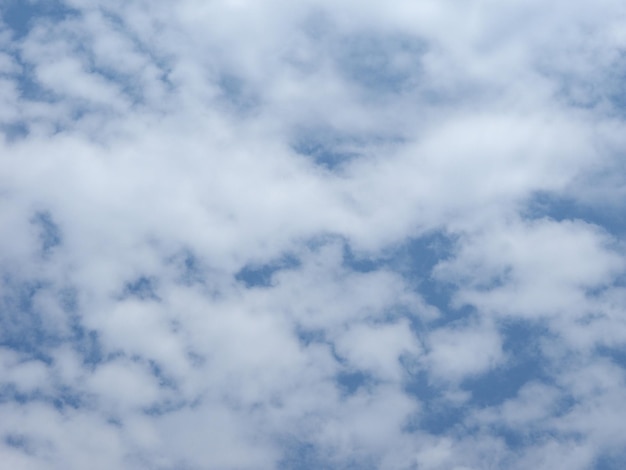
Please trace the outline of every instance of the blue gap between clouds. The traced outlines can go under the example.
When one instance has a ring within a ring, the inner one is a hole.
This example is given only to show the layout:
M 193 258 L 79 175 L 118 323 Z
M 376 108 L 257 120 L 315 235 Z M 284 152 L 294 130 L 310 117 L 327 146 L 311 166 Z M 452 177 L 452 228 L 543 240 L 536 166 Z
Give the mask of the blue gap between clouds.
M 615 56 L 611 62 L 594 71 L 593 75 L 589 76 L 574 74 L 548 68 L 544 68 L 543 73 L 560 86 L 555 96 L 567 107 L 599 112 L 607 115 L 607 109 L 610 116 L 623 120 L 626 115 L 626 94 L 623 84 L 626 77 L 625 69 L 626 61 L 626 56 L 621 52 Z
M 148 300 L 159 301 L 160 299 L 157 293 L 158 284 L 156 278 L 147 276 L 140 276 L 132 281 L 126 283 L 123 290 L 122 299 L 132 297 L 142 300 Z
M 411 317 L 413 330 L 419 336 L 425 328 L 437 328 L 453 322 L 461 321 L 477 313 L 471 306 L 455 309 L 449 303 L 455 287 L 442 285 L 431 277 L 432 270 L 437 263 L 452 254 L 455 242 L 454 238 L 439 231 L 422 237 L 413 239 L 378 258 L 359 256 L 351 248 L 347 241 L 339 237 L 317 241 L 317 245 L 339 240 L 343 243 L 343 264 L 349 269 L 360 272 L 369 272 L 387 268 L 402 274 L 410 285 L 424 297 L 426 301 L 440 309 L 442 318 L 424 326 Z M 538 340 L 548 332 L 541 324 L 512 320 L 500 325 L 504 338 L 504 349 L 511 359 L 507 364 L 475 378 L 466 380 L 461 387 L 472 393 L 471 406 L 496 406 L 517 394 L 520 388 L 530 380 L 545 380 Z M 423 401 L 425 411 L 416 424 L 431 433 L 443 433 L 462 421 L 467 411 L 463 408 L 443 407 L 436 402 L 441 390 L 430 382 L 424 371 L 417 373 L 406 386 L 406 391 Z M 271 277 L 281 266 L 276 262 L 241 271 L 239 277 L 246 277 L 248 286 L 267 286 L 271 284 Z M 371 377 L 362 371 L 343 370 L 336 378 L 337 383 L 347 395 L 355 393 L 370 382 Z M 325 341 L 323 332 L 297 332 L 304 344 Z M 512 436 L 509 441 L 515 441 Z
M 59 98 L 49 90 L 42 87 L 34 77 L 34 66 L 23 63 L 20 57 L 16 56 L 15 58 L 22 68 L 22 72 L 17 77 L 17 84 L 21 99 L 28 101 L 35 102 L 56 103 Z M 14 138 L 27 136 L 29 130 L 27 122 L 19 122 L 14 124 L 13 130 L 14 132 L 13 136 Z
M 8 143 L 12 143 L 18 141 L 23 138 L 27 136 L 29 132 L 28 127 L 25 123 L 21 122 L 14 122 L 12 123 L 4 124 L 0 124 L 0 131 L 4 134 L 5 138 Z
M 292 131 L 292 135 L 289 142 L 289 146 L 296 154 L 301 155 L 311 160 L 317 165 L 329 171 L 341 173 L 344 168 L 355 160 L 375 151 L 386 152 L 406 141 L 400 134 L 383 134 L 373 135 L 369 133 L 359 133 L 344 131 L 326 126 L 297 126 Z
M 534 321 L 517 319 L 510 319 L 500 324 L 500 330 L 505 338 L 503 348 L 508 360 L 505 364 L 489 371 L 485 374 L 464 381 L 462 387 L 472 394 L 468 405 L 471 409 L 494 407 L 500 406 L 508 400 L 516 397 L 523 386 L 531 382 L 537 382 L 547 384 L 554 384 L 550 371 L 545 369 L 550 366 L 549 361 L 542 354 L 541 342 L 552 337 L 553 333 L 548 329 L 545 323 L 539 320 Z M 504 439 L 508 447 L 513 450 L 519 450 L 529 445 L 533 445 L 553 435 L 552 431 L 539 429 L 535 430 L 522 428 L 517 429 L 500 426 L 496 429 L 498 434 Z M 559 416 L 566 413 L 575 403 L 574 398 L 567 393 L 560 397 L 552 416 Z M 558 438 L 576 438 L 576 436 L 561 436 Z
M 280 270 L 293 269 L 300 265 L 300 261 L 293 255 L 287 254 L 279 258 L 264 264 L 251 263 L 246 265 L 235 274 L 235 279 L 243 284 L 248 288 L 262 288 L 271 287 L 273 280 L 273 275 Z
M 377 100 L 392 94 L 397 94 L 411 89 L 417 85 L 422 77 L 422 58 L 427 50 L 427 43 L 416 35 L 392 33 L 383 33 L 372 29 L 357 31 L 347 35 L 339 34 L 331 18 L 323 12 L 317 11 L 310 15 L 304 25 L 303 32 L 311 42 L 321 47 L 325 57 L 329 57 L 333 60 L 335 68 L 343 78 L 363 90 L 365 98 Z M 320 66 L 319 61 L 297 62 L 293 65 L 299 66 L 302 71 L 313 70 Z
M 410 429 L 412 430 L 421 429 L 433 434 L 445 433 L 463 421 L 469 409 L 501 405 L 505 400 L 515 397 L 522 386 L 531 381 L 543 381 L 549 378 L 543 367 L 543 360 L 539 347 L 539 340 L 546 331 L 542 326 L 520 321 L 511 321 L 502 328 L 504 339 L 504 351 L 509 357 L 508 362 L 504 365 L 462 382 L 461 389 L 472 393 L 469 402 L 457 407 L 439 402 L 438 398 L 445 389 L 433 384 L 425 371 L 421 371 L 412 377 L 404 388 L 408 393 L 415 396 L 423 402 L 422 414 Z M 511 431 L 505 438 L 509 445 L 521 445 L 521 440 Z
M 57 345 L 61 339 L 55 336 L 50 336 L 45 330 L 39 314 L 34 307 L 34 297 L 41 290 L 47 288 L 46 284 L 40 281 L 20 282 L 5 275 L 3 282 L 5 293 L 1 299 L 0 314 L 0 345 L 14 350 L 50 364 L 50 359 L 45 352 L 46 347 Z
M 58 0 L 52 0 L 31 2 L 12 0 L 0 5 L 0 13 L 16 39 L 20 39 L 27 35 L 36 21 L 44 20 L 59 22 L 69 17 L 80 15 L 80 11 L 66 6 Z M 22 98 L 33 101 L 54 102 L 60 98 L 55 94 L 39 85 L 34 77 L 32 65 L 25 63 L 16 51 L 13 56 L 23 70 L 17 78 L 18 85 Z M 106 80 L 120 86 L 122 93 L 135 104 L 140 104 L 143 100 L 142 91 L 131 75 L 124 75 L 115 70 L 99 67 L 98 68 L 92 59 L 87 65 L 88 69 L 97 74 Z M 16 122 L 8 125 L 4 125 L 2 129 L 8 141 L 14 141 L 24 137 L 28 134 L 28 125 L 24 122 Z M 87 105 L 76 102 L 72 118 L 77 120 L 90 111 Z M 106 18 L 117 26 L 121 26 L 111 15 L 103 14 Z M 81 51 L 85 57 L 93 57 L 89 50 L 85 48 Z M 142 47 L 134 40 L 139 49 L 146 53 L 145 47 Z M 163 83 L 168 85 L 167 80 L 163 79 Z M 80 42 L 75 45 L 81 47 Z
M 92 366 L 92 367 L 104 360 L 103 348 L 100 341 L 99 335 L 96 331 L 85 328 L 82 324 L 79 310 L 78 295 L 77 289 L 69 288 L 59 289 L 58 297 L 61 308 L 68 314 L 71 331 L 71 336 L 70 340 L 74 349 L 80 354 L 83 364 Z
M 111 10 L 101 10 L 102 16 L 111 24 L 113 28 L 126 36 L 131 41 L 138 52 L 149 57 L 152 63 L 161 73 L 159 79 L 168 91 L 174 91 L 175 86 L 168 77 L 169 72 L 171 71 L 172 65 L 168 63 L 170 58 L 156 56 L 157 51 L 153 49 L 131 30 L 134 29 L 126 24 L 125 19 Z M 130 89 L 137 94 L 141 92 L 141 87 L 134 82 L 132 75 L 127 77 L 126 91 L 130 94 Z
M 475 311 L 472 306 L 452 307 L 451 302 L 455 290 L 455 286 L 435 280 L 432 275 L 433 268 L 440 262 L 452 256 L 457 238 L 442 231 L 434 231 L 418 237 L 411 238 L 384 253 L 378 258 L 363 257 L 353 252 L 349 244 L 344 243 L 344 264 L 351 269 L 361 272 L 367 272 L 379 269 L 387 269 L 399 273 L 405 280 L 409 286 L 422 296 L 426 303 L 435 307 L 442 313 L 441 317 L 429 323 L 429 328 L 435 328 L 473 315 Z M 409 316 L 413 330 L 417 334 L 426 327 L 416 318 Z
M 530 322 L 510 320 L 500 325 L 504 340 L 504 351 L 511 358 L 506 365 L 464 382 L 462 388 L 472 393 L 470 403 L 457 408 L 440 406 L 437 399 L 442 391 L 439 387 L 430 382 L 426 372 L 422 371 L 415 374 L 406 386 L 407 392 L 421 400 L 424 405 L 424 412 L 415 425 L 429 432 L 442 434 L 463 420 L 467 406 L 493 406 L 515 396 L 520 388 L 530 380 L 543 380 L 546 376 L 542 366 L 542 356 L 537 341 L 548 332 L 543 325 Z M 402 274 L 408 283 L 430 304 L 438 308 L 442 314 L 440 318 L 425 325 L 412 317 L 412 328 L 418 337 L 428 330 L 465 320 L 479 313 L 471 306 L 452 308 L 451 301 L 456 287 L 439 282 L 432 277 L 432 271 L 437 263 L 453 255 L 456 239 L 443 232 L 435 232 L 410 240 L 397 248 L 384 259 L 375 261 L 358 259 L 348 248 L 345 256 L 348 265 L 358 270 L 367 271 L 386 266 Z
M 253 91 L 251 87 L 243 78 L 231 73 L 225 73 L 218 78 L 217 83 L 222 93 L 221 98 L 223 102 L 231 109 L 240 115 L 244 115 L 258 108 L 261 100 Z
M 51 364 L 51 359 L 48 354 L 48 350 L 57 346 L 64 342 L 68 342 L 81 356 L 85 364 L 96 364 L 102 360 L 102 350 L 97 333 L 86 329 L 81 322 L 77 304 L 77 295 L 74 289 L 64 288 L 53 291 L 52 296 L 65 314 L 70 328 L 69 336 L 61 336 L 57 333 L 46 329 L 40 317 L 42 313 L 37 310 L 34 305 L 34 298 L 39 292 L 53 287 L 41 281 L 19 281 L 6 275 L 3 281 L 6 294 L 1 298 L 0 317 L 0 345 L 7 347 L 25 355 L 42 361 L 47 364 Z
M 189 252 L 185 252 L 182 263 L 181 268 L 181 280 L 184 284 L 188 285 L 192 285 L 196 283 L 202 283 L 204 279 L 205 275 L 204 271 L 201 265 L 200 261 L 193 253 Z
M 208 268 L 198 256 L 190 248 L 184 248 L 179 250 L 172 255 L 165 258 L 164 262 L 173 269 L 176 277 L 176 282 L 189 287 L 206 285 L 210 273 Z
M 343 245 L 343 263 L 346 268 L 360 272 L 369 272 L 387 268 L 402 274 L 410 285 L 424 297 L 427 302 L 437 307 L 442 313 L 442 318 L 426 325 L 411 317 L 414 332 L 419 336 L 425 328 L 437 328 L 452 322 L 463 320 L 475 314 L 475 310 L 469 306 L 457 309 L 451 308 L 450 301 L 455 287 L 443 285 L 432 278 L 431 274 L 435 264 L 453 254 L 455 239 L 442 232 L 437 232 L 413 239 L 378 258 L 360 256 L 354 252 L 347 241 L 340 237 L 326 237 L 322 240 L 312 241 L 312 249 L 319 245 L 339 240 Z M 471 404 L 477 406 L 494 406 L 516 395 L 520 387 L 531 380 L 542 380 L 544 376 L 540 354 L 537 344 L 538 339 L 547 332 L 542 326 L 529 323 L 511 321 L 501 326 L 504 337 L 504 348 L 511 358 L 507 366 L 496 369 L 476 378 L 465 381 L 462 387 L 472 393 Z M 406 390 L 424 403 L 425 414 L 420 417 L 418 425 L 429 432 L 442 433 L 461 422 L 465 414 L 464 408 L 444 408 L 437 403 L 437 398 L 442 390 L 430 383 L 425 372 L 418 372 L 406 386 Z M 287 264 L 282 259 L 262 265 L 247 266 L 235 276 L 248 287 L 267 287 L 271 285 L 273 274 L 282 268 L 298 266 L 298 261 L 292 258 Z M 371 377 L 363 371 L 344 370 L 337 375 L 336 382 L 347 395 L 353 394 L 370 382 Z M 298 331 L 298 335 L 303 344 L 326 341 L 323 332 Z
M 53 391 L 53 395 L 48 395 L 38 390 L 30 393 L 24 393 L 20 392 L 12 385 L 5 385 L 0 387 L 0 403 L 7 403 L 12 402 L 24 405 L 35 402 L 42 402 L 51 404 L 56 409 L 60 411 L 71 409 L 75 410 L 85 406 L 85 400 L 83 396 L 67 387 L 58 387 Z
M 354 454 L 348 461 L 335 459 L 323 449 L 318 448 L 315 444 L 303 440 L 299 440 L 293 437 L 289 437 L 282 442 L 282 447 L 286 449 L 278 465 L 278 470 L 301 470 L 305 469 L 328 470 L 338 469 L 345 470 L 373 470 L 379 467 L 376 462 L 372 462 L 371 458 L 365 457 L 360 459 Z
M 438 435 L 448 432 L 456 425 L 461 423 L 466 414 L 466 409 L 462 407 L 455 407 L 447 403 L 443 404 L 439 399 L 444 389 L 436 386 L 432 384 L 426 371 L 422 370 L 413 375 L 410 381 L 404 385 L 405 392 L 419 399 L 422 403 L 422 408 L 419 416 L 415 417 L 406 427 L 406 432 L 414 432 L 419 430 L 423 430 L 431 434 Z
M 425 371 L 419 371 L 405 387 L 406 391 L 420 399 L 423 403 L 422 413 L 408 429 L 413 431 L 420 429 L 435 435 L 447 433 L 457 425 L 462 423 L 469 410 L 500 405 L 507 399 L 515 397 L 522 386 L 532 380 L 542 381 L 547 378 L 542 366 L 542 359 L 538 344 L 540 338 L 546 331 L 542 326 L 520 321 L 511 321 L 501 329 L 504 335 L 504 351 L 510 358 L 508 363 L 479 376 L 464 380 L 460 388 L 471 393 L 470 401 L 457 406 L 438 400 L 445 388 L 433 384 Z M 509 446 L 517 448 L 525 442 L 517 433 L 502 429 L 501 433 Z
M 62 242 L 61 232 L 59 227 L 55 222 L 49 211 L 37 212 L 31 221 L 39 230 L 40 249 L 43 257 L 50 255 L 53 249 L 61 244 Z
M 572 220 L 579 220 L 599 226 L 614 236 L 620 237 L 626 235 L 626 214 L 621 207 L 616 206 L 614 208 L 596 205 L 588 205 L 569 197 L 560 196 L 544 192 L 537 192 L 530 200 L 527 205 L 524 215 L 532 219 L 538 219 L 543 217 L 547 217 L 557 221 Z
M 148 360 L 148 364 L 151 372 L 153 376 L 157 379 L 160 387 L 169 389 L 176 390 L 178 385 L 174 378 L 168 376 L 160 365 L 156 361 L 152 360 Z
M 349 368 L 345 359 L 338 355 L 333 343 L 329 343 L 334 358 L 343 368 L 338 372 L 334 378 L 336 383 L 344 397 L 352 395 L 356 393 L 363 388 L 368 388 L 375 387 L 378 382 L 372 374 L 361 370 Z
M 318 449 L 313 444 L 305 442 L 299 441 L 292 437 L 285 442 L 280 443 L 286 448 L 283 456 L 278 465 L 279 470 L 315 469 L 313 468 L 321 469 L 330 467 L 324 465 L 320 457 Z
M 17 433 L 9 433 L 4 436 L 4 443 L 9 447 L 11 447 L 28 455 L 34 455 L 36 451 L 36 445 L 31 438 L 26 435 Z
M 626 369 L 626 345 L 622 345 L 622 347 L 618 347 L 600 346 L 596 348 L 595 353 L 601 356 L 609 358 L 612 362 L 624 369 Z
M 389 93 L 397 94 L 409 89 L 417 84 L 421 74 L 421 58 L 426 50 L 426 44 L 416 37 L 405 35 L 388 35 L 368 33 L 359 33 L 342 38 L 336 46 L 336 62 L 344 77 L 361 87 L 372 97 L 376 98 Z
M 343 368 L 336 374 L 335 379 L 336 383 L 342 392 L 342 395 L 347 396 L 354 394 L 362 387 L 374 384 L 372 375 L 359 370 L 351 370 L 346 367 L 345 360 L 337 354 L 333 344 L 326 338 L 326 333 L 322 330 L 304 330 L 296 325 L 295 332 L 301 345 L 306 347 L 312 343 L 322 343 L 326 344 L 330 347 L 333 357 Z
M 427 303 L 436 307 L 440 310 L 446 320 L 452 320 L 464 316 L 462 312 L 459 316 L 451 307 L 451 298 L 454 291 L 454 287 L 438 281 L 433 278 L 432 271 L 437 264 L 453 255 L 456 242 L 456 238 L 440 231 L 426 234 L 418 238 L 412 238 L 391 253 L 390 262 L 390 268 L 400 273 L 405 279 L 424 299 Z
M 335 170 L 359 156 L 358 147 L 359 142 L 355 137 L 343 136 L 337 132 L 329 129 L 302 129 L 297 131 L 290 145 L 292 149 L 295 153 L 312 159 L 315 164 L 330 170 Z
M 70 15 L 79 13 L 78 11 L 68 7 L 58 0 L 45 0 L 37 1 L 15 0 L 8 0 L 0 4 L 0 15 L 9 28 L 12 30 L 15 37 L 19 39 L 25 36 L 29 31 L 34 21 L 42 19 L 46 19 L 54 21 L 59 21 Z
M 612 449 L 612 450 L 604 452 L 596 458 L 594 463 L 593 470 L 623 470 L 626 466 L 626 450 L 622 449 Z
M 500 331 L 504 339 L 503 349 L 507 358 L 507 362 L 477 377 L 468 379 L 463 382 L 462 387 L 473 395 L 470 402 L 473 406 L 485 407 L 498 405 L 515 396 L 523 385 L 531 381 L 549 381 L 549 375 L 545 370 L 545 362 L 541 350 L 540 341 L 550 335 L 548 329 L 540 322 L 535 322 L 511 319 L 500 325 Z
M 353 371 L 347 370 L 343 370 L 336 375 L 335 379 L 341 390 L 343 395 L 348 396 L 357 393 L 359 389 L 368 385 L 372 380 L 372 376 L 362 371 L 357 370 Z
M 44 20 L 58 22 L 70 16 L 80 14 L 79 11 L 68 7 L 58 0 L 33 1 L 15 0 L 9 0 L 0 4 L 0 15 L 13 34 L 14 39 L 19 40 L 25 38 L 36 21 Z M 17 77 L 17 86 L 23 99 L 35 101 L 54 102 L 58 99 L 54 94 L 39 85 L 34 78 L 32 65 L 25 63 L 17 52 L 13 50 L 15 59 L 23 71 Z M 11 142 L 26 137 L 29 131 L 27 122 L 19 121 L 1 127 L 6 139 Z
M 412 288 L 419 292 L 429 304 L 436 306 L 442 313 L 442 317 L 426 326 L 413 315 L 405 315 L 411 323 L 411 328 L 418 338 L 423 336 L 426 328 L 432 328 L 465 318 L 475 313 L 471 307 L 453 309 L 450 305 L 450 299 L 454 288 L 439 283 L 431 277 L 432 270 L 439 261 L 451 255 L 455 242 L 454 238 L 442 232 L 434 232 L 410 240 L 377 257 L 362 256 L 354 252 L 347 240 L 341 237 L 326 237 L 312 244 L 313 247 L 326 243 L 340 241 L 343 247 L 343 265 L 350 270 L 365 273 L 383 269 L 388 269 L 400 273 Z M 346 394 L 351 394 L 370 384 L 372 377 L 368 374 L 361 371 L 344 371 L 337 376 L 338 384 Z M 406 390 L 421 400 L 431 400 L 437 396 L 438 391 L 429 385 L 424 374 L 418 373 L 408 385 Z M 452 410 L 440 410 L 433 405 L 432 417 L 428 418 L 433 426 L 442 427 L 444 422 L 451 424 L 459 419 L 461 415 Z

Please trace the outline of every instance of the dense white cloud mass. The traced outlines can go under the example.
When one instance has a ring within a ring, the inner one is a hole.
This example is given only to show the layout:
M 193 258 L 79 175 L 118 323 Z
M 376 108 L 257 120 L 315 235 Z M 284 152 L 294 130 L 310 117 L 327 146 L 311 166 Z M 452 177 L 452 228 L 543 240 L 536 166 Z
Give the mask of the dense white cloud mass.
M 420 469 L 623 469 L 626 465 L 626 227 L 624 216 L 626 131 L 626 6 L 622 1 L 405 1 L 91 0 L 3 0 L 0 13 L 0 466 L 17 470 L 80 469 Z

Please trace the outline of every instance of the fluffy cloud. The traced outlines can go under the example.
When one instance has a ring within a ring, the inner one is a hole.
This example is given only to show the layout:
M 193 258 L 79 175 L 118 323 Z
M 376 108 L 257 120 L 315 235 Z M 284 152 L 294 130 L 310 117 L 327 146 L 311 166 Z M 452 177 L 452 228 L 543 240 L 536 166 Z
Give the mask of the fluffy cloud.
M 0 366 L 0 459 L 14 469 L 124 468 L 381 468 L 385 469 L 554 468 L 622 468 L 624 461 L 624 348 L 626 344 L 622 199 L 626 187 L 622 169 L 624 10 L 618 1 L 471 3 L 456 1 L 385 2 L 269 1 L 167 2 L 78 0 L 10 2 L 0 6 Z

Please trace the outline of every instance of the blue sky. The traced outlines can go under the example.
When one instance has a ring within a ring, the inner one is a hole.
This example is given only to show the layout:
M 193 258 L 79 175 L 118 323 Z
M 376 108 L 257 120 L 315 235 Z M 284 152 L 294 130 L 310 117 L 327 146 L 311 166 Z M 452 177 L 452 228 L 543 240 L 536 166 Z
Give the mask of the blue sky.
M 618 0 L 538 2 L 386 1 L 198 1 L 8 0 L 0 6 L 0 462 L 13 469 L 342 469 L 424 470 L 521 469 L 612 470 L 626 466 L 626 293 L 624 127 L 625 9 Z

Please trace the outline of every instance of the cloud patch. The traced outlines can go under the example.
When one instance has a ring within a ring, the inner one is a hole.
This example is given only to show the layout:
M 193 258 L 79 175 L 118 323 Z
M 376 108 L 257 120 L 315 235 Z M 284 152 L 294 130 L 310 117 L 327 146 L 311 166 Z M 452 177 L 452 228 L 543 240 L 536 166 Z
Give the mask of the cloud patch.
M 624 380 L 626 340 L 622 201 L 625 187 L 622 168 L 624 104 L 621 82 L 624 10 L 619 2 L 528 2 L 465 4 L 453 0 L 420 3 L 239 1 L 198 2 L 68 0 L 56 2 L 5 2 L 0 8 L 0 460 L 15 469 L 118 468 L 331 469 L 622 468 L 624 461 Z

